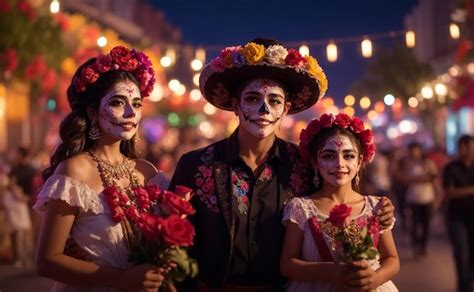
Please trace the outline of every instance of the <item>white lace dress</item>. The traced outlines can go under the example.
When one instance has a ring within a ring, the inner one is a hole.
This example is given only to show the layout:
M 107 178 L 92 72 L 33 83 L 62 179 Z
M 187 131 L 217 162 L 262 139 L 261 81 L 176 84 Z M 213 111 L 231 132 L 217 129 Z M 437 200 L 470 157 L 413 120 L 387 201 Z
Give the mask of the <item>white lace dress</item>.
M 288 221 L 295 223 L 303 231 L 304 235 L 301 260 L 312 262 L 321 262 L 322 260 L 315 243 L 307 220 L 316 216 L 320 220 L 324 220 L 329 216 L 320 212 L 309 197 L 294 197 L 287 205 L 284 210 L 283 223 L 285 226 Z M 306 292 L 313 291 L 324 292 L 341 291 L 331 283 L 304 281 L 289 281 L 287 285 L 287 291 L 299 291 Z M 363 216 L 373 216 L 379 208 L 379 198 L 374 196 L 365 196 L 365 204 L 361 214 L 351 219 L 357 219 Z M 376 288 L 378 292 L 386 292 L 399 291 L 391 280 Z M 333 239 L 323 231 L 323 236 L 328 247 L 332 246 Z M 333 251 L 329 248 L 333 258 L 337 258 Z M 377 262 L 375 264 L 377 268 L 381 265 Z
M 116 267 L 125 269 L 129 267 L 128 256 L 128 251 L 125 243 L 121 225 L 113 221 L 111 217 L 111 212 L 102 193 L 98 193 L 86 184 L 63 175 L 52 175 L 44 184 L 37 198 L 37 201 L 33 208 L 40 214 L 45 213 L 47 202 L 51 199 L 60 199 L 72 206 L 79 207 L 79 213 L 76 218 L 70 234 L 70 236 L 90 257 L 91 261 L 99 265 L 104 266 Z M 50 291 L 92 291 L 96 292 L 103 291 L 119 291 L 109 287 L 81 287 L 55 282 Z M 147 186 L 154 184 L 166 189 L 169 183 L 168 179 L 160 172 L 147 182 Z

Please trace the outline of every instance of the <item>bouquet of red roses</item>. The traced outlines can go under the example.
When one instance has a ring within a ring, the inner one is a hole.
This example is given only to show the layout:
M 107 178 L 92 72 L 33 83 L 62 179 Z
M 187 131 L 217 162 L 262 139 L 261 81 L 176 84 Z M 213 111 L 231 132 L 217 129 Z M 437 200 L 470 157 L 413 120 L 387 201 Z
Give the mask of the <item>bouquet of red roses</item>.
M 195 277 L 198 271 L 197 262 L 188 256 L 185 248 L 192 246 L 195 233 L 194 227 L 185 216 L 196 213 L 189 201 L 192 190 L 178 185 L 175 192 L 163 190 L 155 185 L 149 186 L 132 188 L 131 195 L 126 196 L 113 187 L 106 188 L 104 192 L 107 201 L 112 211 L 112 216 L 115 221 L 122 222 L 125 218 L 141 231 L 141 242 L 132 246 L 129 260 L 136 264 L 149 263 L 161 267 L 169 267 L 166 277 L 165 283 L 170 283 L 174 281 L 182 281 L 188 277 Z M 129 200 L 130 196 L 136 200 Z
M 379 258 L 379 253 L 376 247 L 378 242 L 379 230 L 379 223 L 376 217 L 360 217 L 354 220 L 350 220 L 351 208 L 345 204 L 337 205 L 330 211 L 330 214 L 323 224 L 326 228 L 331 230 L 332 236 L 334 239 L 334 244 L 333 249 L 335 249 L 338 255 L 338 260 L 345 263 L 362 260 L 375 260 Z

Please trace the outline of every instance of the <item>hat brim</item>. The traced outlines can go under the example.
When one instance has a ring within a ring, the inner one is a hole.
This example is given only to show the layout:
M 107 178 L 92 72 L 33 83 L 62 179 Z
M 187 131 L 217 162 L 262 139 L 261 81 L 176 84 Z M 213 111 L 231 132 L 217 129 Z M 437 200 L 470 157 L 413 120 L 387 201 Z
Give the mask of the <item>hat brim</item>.
M 253 65 L 244 65 L 237 67 L 227 68 L 221 72 L 216 71 L 208 64 L 202 72 L 199 80 L 201 92 L 206 100 L 218 108 L 229 111 L 233 111 L 231 100 L 237 88 L 245 82 L 255 79 L 271 79 L 283 85 L 288 94 L 287 99 L 291 104 L 289 114 L 298 113 L 314 105 L 321 97 L 320 86 L 317 79 L 309 75 L 305 70 L 289 66 L 281 65 L 271 65 L 264 63 Z

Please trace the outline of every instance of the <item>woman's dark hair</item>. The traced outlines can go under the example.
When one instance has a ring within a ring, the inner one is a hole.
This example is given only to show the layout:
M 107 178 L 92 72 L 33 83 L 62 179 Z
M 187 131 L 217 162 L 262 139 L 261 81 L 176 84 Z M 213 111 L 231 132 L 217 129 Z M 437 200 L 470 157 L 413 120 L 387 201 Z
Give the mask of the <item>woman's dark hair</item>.
M 80 92 L 76 89 L 75 84 L 76 79 L 79 78 L 83 68 L 94 63 L 97 58 L 92 58 L 80 66 L 75 73 L 67 90 L 67 95 L 69 104 L 72 110 L 61 122 L 59 131 L 61 142 L 52 155 L 50 159 L 50 166 L 43 171 L 43 179 L 45 180 L 53 174 L 57 166 L 63 161 L 81 152 L 89 150 L 95 142 L 89 138 L 88 133 L 91 127 L 91 121 L 87 113 L 87 109 L 98 110 L 100 103 L 102 97 L 111 89 L 113 85 L 120 81 L 130 80 L 138 86 L 140 85 L 133 74 L 129 72 L 113 70 L 101 74 L 97 81 L 89 85 L 84 92 Z M 133 139 L 126 141 L 121 141 L 120 148 L 121 153 L 130 158 L 138 158 Z
M 336 135 L 340 135 L 348 137 L 351 141 L 357 148 L 359 155 L 363 155 L 363 149 L 360 140 L 350 131 L 346 129 L 342 129 L 336 126 L 326 128 L 322 128 L 317 134 L 313 136 L 310 142 L 308 147 L 310 151 L 311 164 L 317 156 L 317 153 L 322 149 L 329 138 Z M 362 160 L 360 171 L 360 177 L 365 169 L 365 164 Z M 320 186 L 318 187 L 318 191 L 322 187 L 323 181 L 321 176 L 318 171 L 317 175 L 318 175 L 320 179 Z M 353 182 L 353 188 L 358 189 L 358 186 Z

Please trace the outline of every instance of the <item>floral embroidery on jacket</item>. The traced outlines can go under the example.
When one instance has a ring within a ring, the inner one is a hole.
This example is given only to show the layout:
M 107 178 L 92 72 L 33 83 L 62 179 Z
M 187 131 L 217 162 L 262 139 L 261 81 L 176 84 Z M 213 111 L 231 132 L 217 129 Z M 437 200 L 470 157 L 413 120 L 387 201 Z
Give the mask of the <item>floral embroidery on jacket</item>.
M 270 181 L 272 179 L 273 175 L 273 170 L 271 166 L 267 164 L 264 169 L 261 173 L 258 179 L 258 181 L 262 182 Z
M 241 214 L 247 214 L 248 210 L 249 202 L 248 194 L 249 190 L 249 180 L 250 180 L 248 176 L 245 172 L 238 168 L 232 170 L 231 174 L 233 195 L 237 198 L 238 205 L 238 209 Z
M 197 188 L 196 194 L 203 203 L 212 211 L 217 213 L 220 211 L 217 207 L 217 199 L 215 195 L 215 185 L 213 177 L 213 172 L 212 161 L 214 154 L 214 145 L 205 150 L 204 155 L 200 158 L 203 164 L 198 167 L 198 172 L 195 176 L 195 181 Z

